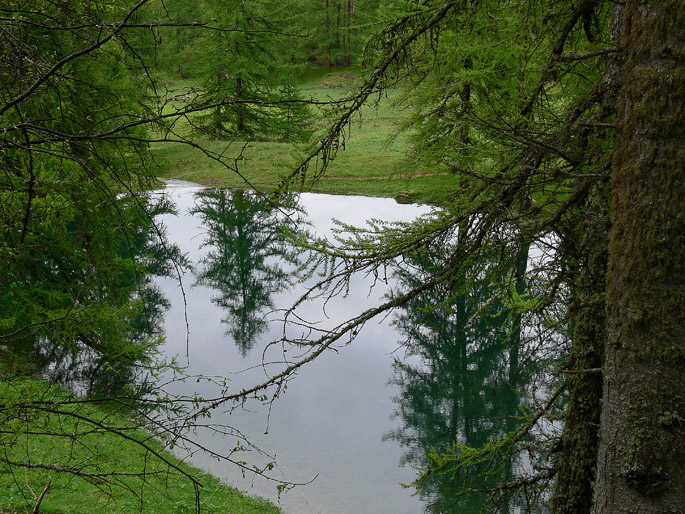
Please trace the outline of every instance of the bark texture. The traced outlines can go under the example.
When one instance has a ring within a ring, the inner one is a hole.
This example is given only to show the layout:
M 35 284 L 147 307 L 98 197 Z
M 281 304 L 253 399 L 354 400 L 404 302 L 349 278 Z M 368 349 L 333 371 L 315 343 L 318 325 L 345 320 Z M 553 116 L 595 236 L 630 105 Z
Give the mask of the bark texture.
M 581 372 L 569 376 L 567 383 L 569 397 L 561 443 L 561 455 L 559 460 L 554 493 L 551 499 L 551 509 L 554 514 L 590 514 L 593 503 L 593 493 L 596 476 L 603 379 L 601 373 Z M 595 370 L 603 367 L 606 336 L 606 294 L 607 251 L 609 234 L 609 193 L 608 182 L 602 181 L 595 185 L 586 202 L 585 232 L 582 240 L 581 249 L 585 259 L 579 264 L 580 272 L 575 284 L 576 297 L 575 302 L 573 347 L 568 366 L 572 370 Z M 617 52 L 604 58 L 605 71 L 601 87 L 604 93 L 598 121 L 611 122 L 615 118 L 619 90 L 622 58 Z M 613 9 L 609 30 L 612 41 L 620 42 L 623 29 L 624 6 L 617 3 Z M 614 134 L 603 132 L 604 137 L 613 138 Z
M 593 488 L 595 480 L 602 392 L 602 374 L 594 372 L 582 372 L 590 369 L 595 370 L 602 367 L 605 341 L 605 280 L 607 264 L 608 217 L 605 192 L 598 189 L 588 202 L 587 230 L 582 246 L 586 256 L 580 267 L 581 272 L 576 284 L 575 328 L 573 338 L 573 347 L 568 366 L 574 372 L 568 379 L 569 403 L 566 410 L 561 452 L 554 493 L 551 500 L 551 509 L 554 514 L 589 514 L 592 506 Z
M 627 2 L 622 46 L 624 58 L 612 179 L 612 221 L 607 278 L 607 338 L 596 496 L 593 513 L 682 513 L 685 505 L 685 332 L 685 74 L 685 10 L 681 1 L 659 2 Z

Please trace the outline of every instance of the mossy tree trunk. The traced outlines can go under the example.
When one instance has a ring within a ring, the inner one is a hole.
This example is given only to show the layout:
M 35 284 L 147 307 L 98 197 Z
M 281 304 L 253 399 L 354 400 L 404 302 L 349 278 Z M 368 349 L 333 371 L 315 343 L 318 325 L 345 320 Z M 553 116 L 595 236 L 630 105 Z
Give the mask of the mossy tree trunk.
M 685 125 L 685 11 L 680 0 L 659 2 L 627 1 L 623 42 L 624 59 L 612 180 L 612 221 L 607 278 L 607 340 L 604 370 L 604 389 L 594 513 L 681 513 L 685 500 L 685 312 Z
M 551 509 L 554 514 L 590 514 L 593 503 L 593 491 L 596 478 L 603 379 L 601 369 L 603 365 L 606 336 L 606 277 L 608 257 L 609 221 L 609 196 L 608 181 L 601 181 L 594 186 L 585 204 L 585 216 L 579 251 L 583 256 L 579 263 L 577 277 L 574 282 L 573 347 L 567 366 L 569 370 L 567 385 L 569 400 L 565 413 L 565 422 L 554 492 L 551 501 Z M 601 87 L 605 91 L 599 115 L 600 122 L 608 122 L 614 119 L 620 86 L 621 56 L 615 52 L 605 57 L 605 71 Z M 612 40 L 618 42 L 621 38 L 625 13 L 623 4 L 616 4 L 613 9 L 609 31 Z M 604 164 L 597 163 L 597 167 L 610 166 L 610 154 Z M 614 134 L 605 132 L 603 136 L 613 138 Z
M 602 366 L 605 338 L 605 280 L 607 265 L 608 219 L 606 193 L 598 188 L 588 202 L 585 233 L 582 246 L 584 258 L 579 267 L 581 271 L 575 284 L 573 348 L 567 365 L 570 374 L 567 383 L 569 402 L 565 414 L 565 423 L 561 443 L 561 453 L 555 488 L 551 503 L 553 514 L 589 514 L 592 506 L 592 492 L 595 480 L 602 392 L 602 375 L 598 371 Z

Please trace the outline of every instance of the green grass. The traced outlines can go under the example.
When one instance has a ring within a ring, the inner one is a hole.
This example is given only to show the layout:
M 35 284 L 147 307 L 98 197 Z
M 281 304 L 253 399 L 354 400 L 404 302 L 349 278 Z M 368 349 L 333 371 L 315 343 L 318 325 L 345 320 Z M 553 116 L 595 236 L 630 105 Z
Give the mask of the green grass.
M 119 436 L 101 430 L 83 418 L 103 421 L 114 427 L 131 427 L 131 420 L 114 409 L 91 404 L 63 405 L 60 410 L 75 413 L 82 417 L 22 409 L 20 403 L 29 399 L 47 402 L 68 398 L 65 391 L 38 380 L 4 376 L 0 384 L 0 395 L 3 399 L 0 411 L 3 417 L 0 430 L 0 513 L 32 513 L 37 497 L 51 483 L 40 506 L 40 512 L 46 514 L 91 514 L 95 513 L 118 514 L 182 514 L 195 512 L 195 490 L 192 482 L 180 473 L 158 459 L 148 450 Z M 276 514 L 280 511 L 268 501 L 247 497 L 208 474 L 184 464 L 161 448 L 161 443 L 140 430 L 130 431 L 126 428 L 126 433 L 142 441 L 201 482 L 200 508 L 202 513 L 261 514 Z M 134 473 L 146 471 L 146 480 L 130 476 L 113 476 L 99 481 L 89 480 L 55 470 L 66 466 L 78 467 L 85 473 L 109 472 Z M 25 469 L 19 466 L 8 466 L 5 460 L 47 464 L 54 469 Z
M 397 127 L 407 115 L 393 104 L 393 92 L 375 105 L 366 106 L 349 127 L 349 137 L 323 177 L 313 183 L 306 181 L 302 190 L 322 193 L 393 197 L 402 191 L 412 191 L 415 200 L 435 202 L 445 187 L 446 175 L 426 170 L 418 173 L 406 156 L 408 147 L 406 134 L 399 134 L 390 145 L 388 141 L 396 135 Z M 284 143 L 270 142 L 220 141 L 194 136 L 194 142 L 216 154 L 221 154 L 229 165 L 237 169 L 237 173 L 205 155 L 199 150 L 180 143 L 160 143 L 153 146 L 153 152 L 160 169 L 160 177 L 188 180 L 207 185 L 239 188 L 252 187 L 266 191 L 273 190 L 281 179 L 295 169 L 305 154 L 306 148 Z M 304 97 L 320 100 L 343 98 L 362 79 L 354 69 L 329 70 L 319 69 L 309 71 L 303 78 L 300 86 Z M 322 109 L 314 112 L 318 130 L 324 130 L 332 121 L 332 114 Z M 192 85 L 189 81 L 170 83 L 169 88 L 181 92 Z M 178 125 L 179 134 L 190 136 L 189 126 L 183 122 Z M 175 102 L 168 110 L 181 107 L 183 102 Z

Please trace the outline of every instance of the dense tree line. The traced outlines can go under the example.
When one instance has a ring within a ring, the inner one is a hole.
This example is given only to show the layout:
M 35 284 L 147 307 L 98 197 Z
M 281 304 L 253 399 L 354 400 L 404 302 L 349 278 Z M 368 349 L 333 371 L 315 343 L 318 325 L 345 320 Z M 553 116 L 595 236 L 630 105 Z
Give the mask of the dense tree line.
M 547 504 L 553 512 L 677 512 L 683 503 L 683 370 L 685 197 L 683 154 L 685 15 L 679 1 L 617 3 L 598 0 L 529 3 L 437 0 L 414 2 L 291 1 L 274 10 L 268 2 L 7 0 L 0 8 L 0 287 L 2 356 L 13 354 L 11 347 L 49 342 L 73 352 L 90 351 L 114 370 L 149 362 L 156 332 L 132 338 L 143 314 L 154 311 L 145 273 L 169 273 L 182 262 L 151 221 L 154 210 L 138 192 L 152 181 L 149 142 L 178 141 L 197 147 L 192 137 L 176 134 L 174 121 L 184 117 L 199 131 L 217 136 L 293 140 L 308 138 L 307 109 L 295 86 L 298 66 L 311 60 L 327 66 L 369 62 L 368 79 L 346 100 L 334 125 L 322 135 L 285 187 L 317 179 L 344 145 L 348 124 L 362 106 L 398 84 L 405 93 L 400 102 L 411 111 L 412 163 L 449 172 L 442 210 L 408 225 L 377 226 L 374 232 L 354 232 L 337 242 L 300 240 L 301 245 L 318 252 L 330 272 L 310 294 L 338 293 L 356 270 L 380 274 L 390 262 L 440 255 L 409 287 L 330 331 L 281 342 L 309 349 L 302 357 L 253 387 L 210 400 L 113 393 L 112 397 L 139 415 L 130 430 L 145 425 L 164 440 L 187 440 L 187 431 L 218 406 L 267 394 L 276 397 L 299 369 L 375 316 L 431 298 L 435 315 L 443 309 L 450 320 L 454 301 L 458 339 L 472 319 L 507 311 L 512 327 L 500 357 L 509 374 L 499 384 L 510 392 L 528 362 L 522 356 L 537 356 L 535 373 L 546 382 L 538 407 L 494 440 L 473 447 L 475 439 L 426 455 L 417 484 L 443 488 L 442 476 L 453 480 L 446 502 L 468 491 L 487 493 L 501 511 L 515 504 L 534 512 Z M 78 416 L 61 405 L 30 397 L 1 404 L 5 434 L 20 431 L 22 415 L 40 409 Z M 184 107 L 170 110 L 163 74 L 194 77 L 199 84 Z M 454 358 L 442 341 L 427 354 L 435 362 L 470 358 L 468 352 Z M 169 425 L 156 423 L 150 413 L 159 407 L 184 412 Z M 514 477 L 508 457 L 525 453 L 532 465 Z M 97 479 L 70 462 L 49 465 L 87 479 Z M 529 269 L 524 264 L 531 248 L 547 255 Z M 156 233 L 156 245 L 140 245 L 142 232 Z M 565 420 L 561 433 L 543 422 L 548 418 Z M 400 366 L 398 380 L 407 382 L 414 370 Z M 484 290 L 492 298 L 463 304 Z M 525 322 L 541 328 L 533 333 L 520 332 Z M 0 458 L 7 466 L 35 465 Z M 249 469 L 231 454 L 223 457 Z M 427 315 L 415 324 L 435 322 Z
M 162 23 L 155 31 L 158 44 L 155 48 L 158 70 L 171 76 L 190 77 L 203 77 L 202 62 L 213 54 L 214 40 L 211 33 L 200 29 L 210 27 L 215 31 L 233 31 L 233 36 L 261 41 L 259 50 L 250 52 L 253 58 L 264 60 L 264 51 L 268 52 L 269 66 L 288 63 L 295 66 L 314 62 L 326 67 L 359 65 L 363 62 L 364 42 L 381 20 L 378 3 L 365 0 L 288 0 L 275 5 L 271 2 L 212 2 L 208 0 L 192 3 L 175 0 L 167 1 L 156 0 L 147 7 L 145 17 Z M 272 44 L 275 36 L 280 42 L 276 48 Z M 248 72 L 259 71 L 250 65 Z M 239 28 L 238 20 L 247 25 Z

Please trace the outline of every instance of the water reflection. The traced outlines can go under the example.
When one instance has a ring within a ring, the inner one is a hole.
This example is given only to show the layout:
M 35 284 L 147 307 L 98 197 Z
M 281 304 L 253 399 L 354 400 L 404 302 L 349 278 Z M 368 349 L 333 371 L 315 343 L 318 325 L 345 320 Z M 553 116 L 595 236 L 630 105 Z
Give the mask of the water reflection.
M 243 358 L 247 355 L 267 328 L 264 315 L 273 308 L 272 296 L 293 285 L 292 269 L 298 265 L 297 253 L 286 242 L 286 231 L 295 229 L 300 212 L 294 207 L 289 208 L 286 216 L 282 210 L 273 208 L 268 200 L 252 191 L 234 190 L 204 190 L 196 193 L 196 207 L 190 212 L 202 220 L 205 231 L 202 246 L 209 249 L 205 256 L 200 260 L 196 274 L 196 284 L 207 286 L 216 290 L 218 294 L 211 301 L 226 313 L 221 322 L 227 325 L 227 335 L 231 335 Z
M 279 496 L 275 484 L 248 474 L 231 465 L 190 449 L 191 461 L 243 490 L 278 501 L 285 513 L 346 513 L 350 512 L 416 514 L 423 510 L 420 501 L 398 485 L 412 480 L 414 470 L 397 466 L 402 451 L 398 444 L 381 440 L 391 423 L 392 403 L 386 386 L 398 337 L 386 319 L 368 323 L 351 346 L 325 353 L 303 369 L 274 404 L 256 401 L 213 411 L 210 424 L 234 427 L 249 438 L 251 442 L 276 458 L 277 465 L 272 474 L 277 478 L 303 483 L 317 476 L 315 482 Z M 168 394 L 189 397 L 215 398 L 225 386 L 234 392 L 264 381 L 264 369 L 273 374 L 303 352 L 294 346 L 267 345 L 283 336 L 282 309 L 286 309 L 321 277 L 309 267 L 308 254 L 283 248 L 282 227 L 301 212 L 289 207 L 290 220 L 280 212 L 272 211 L 250 192 L 210 191 L 195 188 L 167 189 L 167 193 L 176 203 L 180 216 L 164 216 L 170 239 L 183 247 L 191 260 L 193 275 L 182 292 L 175 280 L 164 279 L 159 282 L 172 305 L 166 318 L 166 355 L 187 361 L 187 379 L 165 386 Z M 363 226 L 365 218 L 407 221 L 430 208 L 396 204 L 392 199 L 303 194 L 297 199 L 307 213 L 307 226 L 320 237 L 332 237 L 332 217 Z M 381 302 L 388 290 L 386 284 L 362 273 L 352 279 L 348 293 L 301 304 L 296 316 L 316 322 L 321 331 Z M 251 303 L 262 312 L 252 314 L 252 320 L 267 320 L 266 329 L 256 335 L 256 343 L 248 356 L 242 355 L 250 345 L 237 345 L 234 325 L 244 319 L 234 313 Z M 200 429 L 192 436 L 203 446 L 223 454 L 235 446 L 235 437 L 217 437 L 211 429 Z M 251 454 L 244 457 L 250 464 L 263 464 L 258 455 Z M 188 341 L 184 319 L 184 302 L 187 306 Z M 314 275 L 294 273 L 305 268 Z M 207 380 L 195 380 L 202 374 Z
M 390 318 L 369 322 L 350 345 L 345 344 L 307 364 L 273 405 L 268 399 L 213 413 L 211 423 L 234 427 L 276 459 L 275 477 L 304 482 L 316 476 L 315 483 L 278 496 L 274 485 L 190 449 L 192 461 L 237 486 L 281 502 L 284 512 L 344 514 L 350 512 L 419 514 L 427 503 L 430 513 L 479 512 L 485 503 L 483 496 L 456 497 L 466 489 L 519 477 L 526 463 L 497 454 L 489 464 L 465 477 L 452 467 L 427 477 L 415 498 L 398 484 L 413 481 L 414 467 L 427 465 L 426 452 L 450 450 L 456 442 L 476 447 L 515 429 L 520 423 L 520 407 L 524 400 L 513 388 L 524 388 L 527 377 L 518 366 L 527 363 L 527 351 L 520 350 L 522 320 L 501 303 L 487 284 L 508 284 L 519 296 L 525 292 L 526 251 L 520 251 L 518 261 L 510 264 L 498 259 L 471 264 L 470 270 L 405 306 L 390 325 Z M 313 262 L 294 254 L 283 234 L 284 226 L 293 230 L 292 221 L 250 192 L 195 190 L 173 191 L 181 213 L 190 215 L 166 219 L 172 239 L 184 245 L 193 261 L 194 285 L 182 294 L 174 281 L 161 281 L 173 303 L 167 322 L 167 353 L 172 356 L 189 350 L 187 376 L 194 378 L 173 384 L 175 394 L 215 399 L 226 385 L 236 391 L 263 381 L 264 370 L 290 364 L 297 347 L 275 344 L 260 352 L 272 341 L 279 341 L 284 327 L 268 313 L 289 308 L 302 292 L 316 283 L 322 270 L 311 270 L 302 283 L 294 272 Z M 387 294 L 416 287 L 441 265 L 444 255 L 433 253 L 400 262 L 387 283 L 374 275 L 356 274 L 338 296 L 322 296 L 300 306 L 297 318 L 316 321 L 315 330 L 324 330 L 384 301 Z M 303 195 L 300 199 L 317 234 L 330 237 L 332 216 L 362 226 L 364 218 L 413 219 L 420 210 L 415 206 L 398 206 L 391 200 Z M 198 443 L 219 453 L 235 442 L 210 431 L 197 430 Z M 401 360 L 393 358 L 400 339 L 406 340 L 407 357 Z M 184 299 L 187 303 L 189 341 L 180 315 Z M 491 473 L 486 480 L 476 476 L 479 471 Z M 228 377 L 227 381 L 213 381 L 214 377 Z
M 33 373 L 90 396 L 112 396 L 126 391 L 127 395 L 144 394 L 150 385 L 144 367 L 152 363 L 164 336 L 164 313 L 169 305 L 160 289 L 154 282 L 156 276 L 167 276 L 173 273 L 173 262 L 184 262 L 177 249 L 165 241 L 160 229 L 151 220 L 156 216 L 173 211 L 173 204 L 165 198 L 121 197 L 118 210 L 137 229 L 127 236 L 120 233 L 111 236 L 107 243 L 112 253 L 97 257 L 105 260 L 97 262 L 104 271 L 91 270 L 93 277 L 89 277 L 88 250 L 79 249 L 53 257 L 58 264 L 51 267 L 51 279 L 36 278 L 46 283 L 53 281 L 70 285 L 74 290 L 74 297 L 66 297 L 64 307 L 73 317 L 73 329 L 61 330 L 58 322 L 44 329 L 24 330 L 14 336 L 4 338 L 4 342 L 31 367 Z M 66 222 L 69 237 L 75 240 L 87 229 L 87 221 L 75 218 Z M 87 310 L 79 311 L 81 301 L 87 301 L 102 317 L 90 320 Z
M 515 429 L 518 422 L 520 396 L 515 392 L 513 380 L 524 380 L 517 366 L 521 324 L 520 316 L 511 316 L 495 298 L 482 277 L 500 270 L 483 262 L 479 270 L 458 274 L 454 280 L 440 285 L 438 290 L 416 298 L 398 314 L 394 323 L 398 331 L 406 336 L 407 359 L 395 359 L 391 382 L 401 390 L 394 400 L 396 404 L 395 416 L 403 422 L 400 428 L 386 435 L 386 439 L 398 441 L 405 450 L 401 463 L 423 469 L 429 464 L 426 454 L 430 452 L 448 452 L 456 442 L 476 448 Z M 497 456 L 486 466 L 470 470 L 468 476 L 451 464 L 437 473 L 431 473 L 417 486 L 419 496 L 427 503 L 430 513 L 463 513 L 480 512 L 486 500 L 485 494 L 471 494 L 461 497 L 461 493 L 469 489 L 507 481 L 512 475 L 512 461 Z M 394 273 L 400 288 L 407 289 L 418 286 L 440 259 L 441 255 L 433 254 L 416 258 L 414 270 L 404 269 Z M 525 285 L 522 280 L 528 251 L 522 251 L 516 266 L 517 290 L 523 292 Z M 500 510 L 507 511 L 507 505 L 502 505 Z M 449 299 L 436 303 L 436 298 Z

